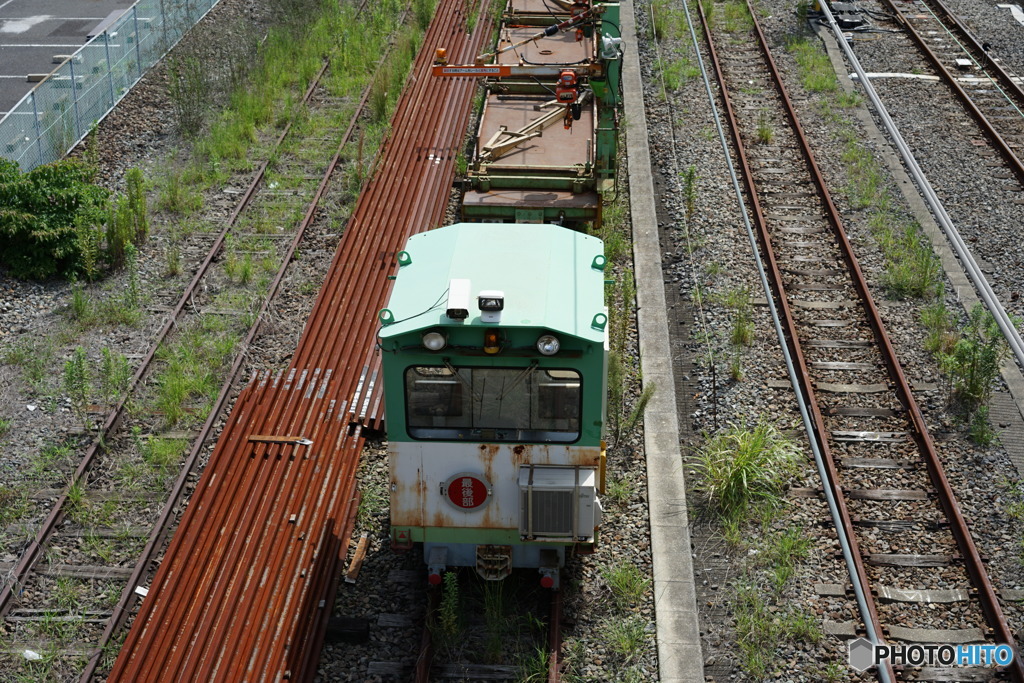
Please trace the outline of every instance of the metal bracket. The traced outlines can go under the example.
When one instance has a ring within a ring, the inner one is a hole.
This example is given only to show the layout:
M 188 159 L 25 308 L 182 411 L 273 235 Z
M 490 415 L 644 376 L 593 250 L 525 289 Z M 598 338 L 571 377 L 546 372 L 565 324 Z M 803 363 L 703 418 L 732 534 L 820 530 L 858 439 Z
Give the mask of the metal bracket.
M 315 442 L 304 437 L 296 436 L 276 436 L 250 435 L 247 441 L 257 443 L 284 444 L 302 445 L 307 446 L 311 445 Z

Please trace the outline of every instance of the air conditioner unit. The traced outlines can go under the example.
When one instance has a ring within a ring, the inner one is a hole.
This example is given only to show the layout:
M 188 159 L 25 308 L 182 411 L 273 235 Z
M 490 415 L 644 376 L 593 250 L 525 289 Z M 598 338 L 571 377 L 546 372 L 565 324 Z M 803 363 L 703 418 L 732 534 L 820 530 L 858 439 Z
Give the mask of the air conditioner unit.
M 594 529 L 601 524 L 601 506 L 596 494 L 597 473 L 593 468 L 525 466 L 520 468 L 518 480 L 520 495 L 520 535 L 523 540 L 586 542 L 594 542 Z

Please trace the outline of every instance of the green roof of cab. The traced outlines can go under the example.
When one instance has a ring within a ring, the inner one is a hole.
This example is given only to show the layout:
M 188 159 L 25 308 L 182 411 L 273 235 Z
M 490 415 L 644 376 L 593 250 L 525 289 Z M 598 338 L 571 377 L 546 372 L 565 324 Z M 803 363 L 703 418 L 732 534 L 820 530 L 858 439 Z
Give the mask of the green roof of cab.
M 383 324 L 379 337 L 386 339 L 431 327 L 539 327 L 594 342 L 602 342 L 607 318 L 604 312 L 604 268 L 603 243 L 600 239 L 555 225 L 531 224 L 459 223 L 412 236 L 398 256 L 399 273 L 387 307 L 378 318 Z M 454 279 L 470 280 L 469 316 L 463 322 L 446 317 L 449 282 Z M 504 307 L 499 324 L 481 322 L 476 296 L 483 290 L 501 290 L 504 294 Z

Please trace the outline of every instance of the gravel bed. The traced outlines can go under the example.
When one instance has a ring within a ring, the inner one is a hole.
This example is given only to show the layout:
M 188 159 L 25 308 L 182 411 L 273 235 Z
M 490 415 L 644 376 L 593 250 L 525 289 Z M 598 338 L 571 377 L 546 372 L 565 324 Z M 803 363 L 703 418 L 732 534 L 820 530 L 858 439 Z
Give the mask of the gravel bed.
M 804 444 L 791 392 L 773 385 L 787 377 L 765 306 L 755 304 L 756 340 L 741 352 L 743 379 L 729 379 L 728 366 L 735 353 L 728 342 L 732 314 L 720 303 L 725 293 L 746 287 L 755 300 L 763 297 L 702 82 L 692 78 L 666 99 L 661 92 L 652 41 L 642 41 L 641 50 L 648 87 L 646 97 L 653 155 L 660 174 L 661 223 L 667 293 L 681 304 L 669 318 L 681 362 L 676 371 L 686 376 L 696 371 L 701 405 L 680 417 L 691 449 L 703 442 L 700 433 L 767 414 Z M 792 56 L 784 48 L 785 37 L 805 31 L 792 6 L 767 1 L 759 15 L 821 165 L 827 177 L 875 296 L 930 427 L 944 436 L 938 446 L 950 477 L 997 588 L 1016 588 L 1024 578 L 1017 550 L 1021 524 L 999 504 L 1013 499 L 1002 480 L 1012 469 L 1001 447 L 980 448 L 967 441 L 947 408 L 942 381 L 934 360 L 922 350 L 923 330 L 918 324 L 921 302 L 889 300 L 882 288 L 882 258 L 860 212 L 849 208 L 839 132 L 855 123 L 849 114 L 839 122 L 823 115 L 822 97 L 802 90 Z M 744 581 L 765 582 L 756 565 L 756 543 L 729 544 L 716 520 L 701 507 L 699 495 L 690 490 L 694 527 L 695 566 L 705 661 L 704 674 L 708 680 L 756 680 L 740 666 L 743 655 L 735 640 L 736 586 Z M 851 599 L 816 594 L 814 583 L 849 584 L 823 501 L 790 495 L 784 513 L 766 532 L 795 527 L 814 540 L 811 552 L 773 603 L 779 615 L 792 608 L 813 616 L 821 628 L 829 622 L 859 621 Z M 765 680 L 816 681 L 835 676 L 842 680 L 863 679 L 847 667 L 845 642 L 826 635 L 817 641 L 780 642 Z M 981 190 L 985 182 L 965 183 L 951 176 L 944 181 L 932 180 L 955 200 L 957 210 L 995 227 L 1021 223 L 1006 197 Z M 934 94 L 916 99 L 909 94 L 900 101 L 900 120 L 924 127 L 937 106 Z M 699 193 L 687 230 L 684 171 L 693 166 Z M 694 57 L 689 37 L 662 45 L 667 55 Z M 792 486 L 820 488 L 811 464 L 807 464 Z M 937 148 L 947 143 L 948 128 L 940 135 L 932 128 L 929 144 Z M 649 25 L 650 4 L 640 1 L 637 12 L 642 25 Z M 1020 627 L 1019 610 L 1004 606 L 1014 627 Z M 964 171 L 963 158 L 949 152 L 951 167 Z M 934 587 L 949 585 L 942 571 L 935 572 Z M 895 184 L 890 178 L 887 191 L 904 206 Z M 927 626 L 930 609 L 924 609 L 916 626 Z M 716 375 L 709 373 L 708 353 L 715 355 Z M 688 484 L 692 490 L 697 470 L 687 468 Z M 883 41 L 866 42 L 883 55 Z M 681 325 L 691 319 L 707 322 L 690 327 Z M 703 306 L 693 306 L 698 288 Z M 947 305 L 956 306 L 956 296 L 947 295 Z M 879 534 L 881 545 L 896 541 Z M 993 270 L 1010 266 L 1012 256 Z M 903 82 L 889 85 L 893 91 L 903 88 Z M 996 212 L 1008 222 L 990 219 Z M 869 71 L 886 69 L 865 64 Z
M 790 390 L 774 388 L 786 376 L 759 286 L 701 81 L 692 79 L 665 100 L 658 91 L 651 40 L 641 40 L 652 151 L 656 163 L 666 287 L 680 384 L 694 391 L 680 398 L 686 457 L 702 442 L 701 433 L 766 414 L 788 430 L 799 426 Z M 628 483 L 628 493 L 610 506 L 598 554 L 571 562 L 566 583 L 568 675 L 582 681 L 657 680 L 651 595 L 622 609 L 611 607 L 603 567 L 626 561 L 651 574 L 641 433 L 614 444 L 609 456 L 612 478 Z M 1020 240 L 1005 239 L 1004 226 L 1024 224 L 1012 192 L 980 173 L 964 174 L 964 159 L 976 159 L 975 146 L 947 134 L 961 126 L 957 112 L 934 106 L 935 85 L 879 82 L 891 112 L 913 137 L 911 143 L 958 224 L 972 227 L 980 256 L 990 263 L 998 291 L 1009 299 L 1024 278 Z M 359 475 L 364 498 L 369 500 L 354 537 L 366 531 L 371 547 L 358 582 L 340 587 L 335 613 L 374 619 L 382 613 L 407 615 L 414 625 L 382 627 L 373 622 L 367 645 L 327 644 L 319 671 L 323 680 L 380 680 L 366 673 L 371 661 L 405 661 L 416 652 L 423 603 L 419 554 L 394 555 L 387 546 L 384 443 L 370 443 Z M 1001 447 L 979 448 L 962 437 L 940 389 L 926 389 L 918 397 L 930 427 L 949 435 L 938 444 L 949 475 L 998 588 L 1024 588 L 1024 577 L 1018 557 L 1020 525 L 1005 509 L 1019 498 L 1002 483 L 1010 466 Z M 732 545 L 692 492 L 695 557 L 706 675 L 713 680 L 750 680 L 740 668 L 733 619 L 735 588 L 751 556 L 749 549 Z M 61 283 L 27 284 L 0 277 L 0 345 L 10 349 L 52 336 L 57 340 L 52 364 L 59 367 L 77 344 L 95 350 L 112 344 L 125 353 L 141 353 L 160 313 L 135 330 L 105 329 L 90 333 L 91 339 L 54 337 L 65 324 L 61 311 L 69 307 L 70 287 Z M 177 142 L 171 130 L 164 74 L 157 68 L 98 129 L 104 183 L 116 188 L 128 167 L 159 169 Z M 844 597 L 818 596 L 814 583 L 848 583 L 824 505 L 815 498 L 791 496 L 785 512 L 767 531 L 802 528 L 814 544 L 776 604 L 810 613 L 819 624 L 857 620 L 853 603 Z M 818 97 L 801 91 L 791 57 L 781 48 L 784 36 L 803 30 L 791 6 L 768 1 L 763 24 L 780 51 L 778 57 L 825 172 L 831 177 L 862 265 L 872 282 L 880 283 L 881 256 L 861 216 L 849 209 L 842 191 L 845 180 L 835 122 L 822 116 Z M 74 435 L 77 422 L 51 376 L 40 390 L 25 382 L 17 366 L 0 364 L 1 416 L 12 423 L 4 442 L 15 445 L 1 470 L 11 475 L 60 434 Z M 320 281 L 339 236 L 320 220 L 292 271 L 271 323 L 253 349 L 249 367 L 281 367 L 289 357 L 313 300 L 307 284 Z M 918 323 L 919 301 L 887 301 L 880 287 L 874 289 L 910 378 L 921 385 L 942 385 L 935 362 L 921 350 L 924 333 Z M 845 644 L 829 635 L 817 641 L 779 643 L 772 680 L 817 681 L 829 674 L 828 663 L 845 663 Z M 953 8 L 969 15 L 973 27 L 1017 72 L 1024 70 L 1024 29 L 991 3 L 957 0 Z M 715 297 L 742 287 L 751 291 L 757 337 L 741 354 L 742 380 L 729 378 L 731 313 Z M 182 282 L 162 275 L 163 245 L 159 233 L 142 254 L 144 289 L 151 292 L 174 291 Z M 628 657 L 613 651 L 605 631 L 614 620 L 626 618 L 645 622 L 645 644 Z M 265 16 L 260 2 L 224 0 L 207 22 Z M 886 37 L 854 44 L 868 70 L 888 70 Z M 688 222 L 681 172 L 695 168 L 698 192 L 697 211 Z M 793 482 L 794 488 L 816 488 L 816 475 L 808 464 Z M 640 27 L 647 27 L 649 3 L 639 0 L 637 10 Z M 686 39 L 669 46 L 675 54 L 693 54 Z M 1011 607 L 1011 624 L 1019 629 L 1023 615 Z M 112 589 L 104 585 L 93 598 L 102 602 Z M 701 308 L 693 305 L 696 287 L 703 293 Z M 717 373 L 709 373 L 708 352 L 714 355 Z M 104 286 L 114 293 L 121 286 L 116 278 Z M 203 253 L 198 242 L 182 256 Z M 947 118 L 934 124 L 929 116 L 943 112 Z M 934 588 L 948 583 L 937 571 Z M 196 263 L 185 258 L 184 272 Z M 695 470 L 686 469 L 692 487 Z

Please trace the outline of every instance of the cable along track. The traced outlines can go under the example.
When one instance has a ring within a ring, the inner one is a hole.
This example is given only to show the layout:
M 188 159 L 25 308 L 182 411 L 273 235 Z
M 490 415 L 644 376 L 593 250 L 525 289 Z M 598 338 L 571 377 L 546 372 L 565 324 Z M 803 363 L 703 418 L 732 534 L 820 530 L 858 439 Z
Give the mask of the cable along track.
M 1024 93 L 1020 77 L 1009 73 L 996 61 L 966 26 L 939 0 L 880 0 L 896 17 L 911 39 L 925 55 L 980 127 L 986 137 L 1005 161 L 1020 182 L 1024 183 Z
M 737 31 L 710 30 L 701 6 L 701 19 L 722 95 L 749 205 L 790 348 L 825 461 L 828 481 L 822 483 L 834 493 L 857 573 L 853 578 L 868 596 L 867 611 L 876 631 L 872 640 L 912 643 L 1014 643 L 1012 636 L 916 404 L 833 203 L 750 5 L 748 14 Z M 928 600 L 956 601 L 956 609 L 931 610 Z M 1015 680 L 1022 680 L 1022 666 L 1017 660 L 1011 666 Z M 721 57 L 715 46 L 716 37 L 729 42 Z M 987 676 L 991 670 L 971 672 L 961 668 L 954 673 Z M 931 671 L 940 677 L 954 672 Z

